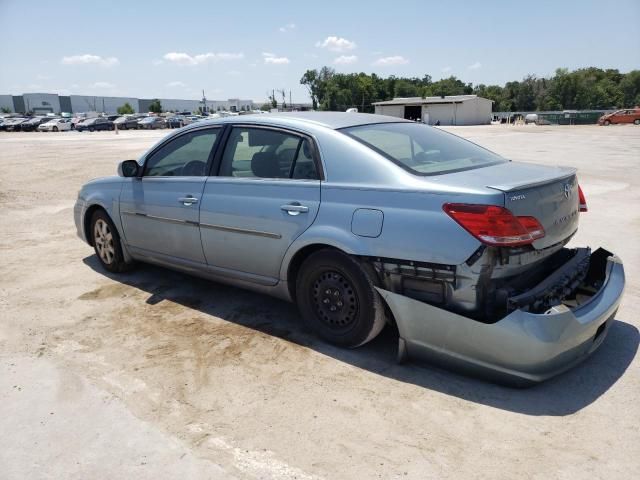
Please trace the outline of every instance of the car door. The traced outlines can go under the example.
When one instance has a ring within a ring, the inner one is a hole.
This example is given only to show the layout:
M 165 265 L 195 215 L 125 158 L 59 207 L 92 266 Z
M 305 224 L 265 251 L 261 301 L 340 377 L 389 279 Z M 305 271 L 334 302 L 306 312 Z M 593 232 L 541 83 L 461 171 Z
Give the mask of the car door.
M 229 128 L 225 148 L 219 156 L 219 174 L 208 178 L 203 192 L 200 217 L 201 236 L 206 260 L 210 266 L 225 275 L 265 284 L 275 284 L 278 280 L 281 263 L 287 247 L 314 222 L 320 203 L 320 184 L 321 172 L 318 153 L 312 138 L 300 133 L 266 127 L 237 125 Z
M 187 261 L 205 263 L 199 231 L 199 208 L 203 189 L 211 163 L 212 153 L 219 137 L 220 127 L 206 127 L 189 131 L 173 137 L 147 155 L 141 177 L 129 179 L 124 185 L 120 197 L 120 212 L 126 242 L 134 254 L 146 256 L 159 256 L 170 261 Z
M 629 124 L 633 123 L 634 119 L 634 111 L 632 110 L 628 110 L 624 112 L 622 123 Z

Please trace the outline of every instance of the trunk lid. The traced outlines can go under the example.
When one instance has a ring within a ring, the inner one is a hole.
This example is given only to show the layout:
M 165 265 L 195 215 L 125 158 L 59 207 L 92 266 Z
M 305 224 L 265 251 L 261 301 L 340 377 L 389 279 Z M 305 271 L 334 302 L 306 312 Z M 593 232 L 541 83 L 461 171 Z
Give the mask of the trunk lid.
M 533 242 L 533 248 L 542 249 L 567 239 L 577 230 L 579 217 L 579 199 L 576 169 L 568 167 L 554 167 L 516 162 L 508 162 L 502 164 L 444 175 L 440 177 L 443 184 L 458 187 L 476 187 L 480 186 L 504 192 L 504 207 L 511 211 L 514 215 L 535 217 L 544 227 L 545 236 Z
M 578 186 L 575 169 L 538 166 L 510 162 L 512 175 L 509 179 L 501 178 L 488 183 L 487 187 L 504 192 L 505 198 L 505 207 L 517 216 L 533 216 L 541 223 L 545 231 L 545 236 L 533 242 L 533 248 L 542 249 L 565 240 L 575 233 L 578 227 L 579 217 L 579 201 Z

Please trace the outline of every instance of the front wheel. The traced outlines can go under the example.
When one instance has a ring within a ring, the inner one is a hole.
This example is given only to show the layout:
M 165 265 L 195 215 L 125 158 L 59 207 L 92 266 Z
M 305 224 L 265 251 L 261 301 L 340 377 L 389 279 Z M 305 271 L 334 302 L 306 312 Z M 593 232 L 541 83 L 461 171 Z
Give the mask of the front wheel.
M 385 325 L 385 312 L 383 300 L 375 289 L 372 280 L 358 263 L 347 255 L 339 251 L 326 249 L 314 253 L 303 263 L 296 282 L 296 301 L 304 319 L 317 334 L 330 343 L 344 347 L 353 348 L 363 345 L 377 336 Z
M 608 126 L 612 123 L 608 120 L 605 120 L 603 123 L 604 126 Z
M 91 226 L 91 237 L 95 252 L 102 266 L 108 271 L 116 273 L 126 271 L 131 265 L 125 262 L 118 232 L 113 223 L 104 210 L 98 210 L 92 215 Z
M 59 131 L 58 127 L 54 126 L 53 129 L 54 132 L 58 132 Z
M 93 127 L 91 127 L 87 130 L 90 132 L 94 132 L 95 128 Z

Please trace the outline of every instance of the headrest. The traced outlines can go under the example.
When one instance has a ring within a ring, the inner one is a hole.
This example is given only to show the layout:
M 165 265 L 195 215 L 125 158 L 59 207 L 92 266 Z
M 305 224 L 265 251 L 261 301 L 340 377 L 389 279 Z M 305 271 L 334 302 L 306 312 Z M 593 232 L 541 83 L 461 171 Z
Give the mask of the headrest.
M 256 177 L 267 178 L 281 178 L 282 174 L 277 157 L 275 156 L 273 152 L 258 152 L 253 155 L 251 162 L 251 168 L 253 173 Z

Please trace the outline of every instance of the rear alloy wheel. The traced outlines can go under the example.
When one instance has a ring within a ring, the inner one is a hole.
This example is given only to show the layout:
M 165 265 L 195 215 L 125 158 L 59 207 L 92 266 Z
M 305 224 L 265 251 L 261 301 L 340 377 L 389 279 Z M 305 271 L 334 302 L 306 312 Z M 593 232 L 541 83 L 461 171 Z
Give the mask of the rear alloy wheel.
M 634 124 L 636 125 L 640 125 L 640 119 L 636 119 L 635 121 L 634 119 Z
M 320 250 L 309 257 L 302 265 L 296 284 L 296 298 L 298 306 L 306 322 L 320 336 L 327 341 L 338 346 L 353 348 L 364 344 L 376 337 L 385 325 L 385 313 L 384 304 L 368 275 L 356 261 L 344 253 L 334 250 Z
M 116 273 L 125 271 L 130 268 L 131 264 L 125 262 L 118 232 L 108 215 L 102 210 L 97 210 L 93 215 L 91 222 L 91 238 L 97 257 L 104 268 L 109 271 Z

